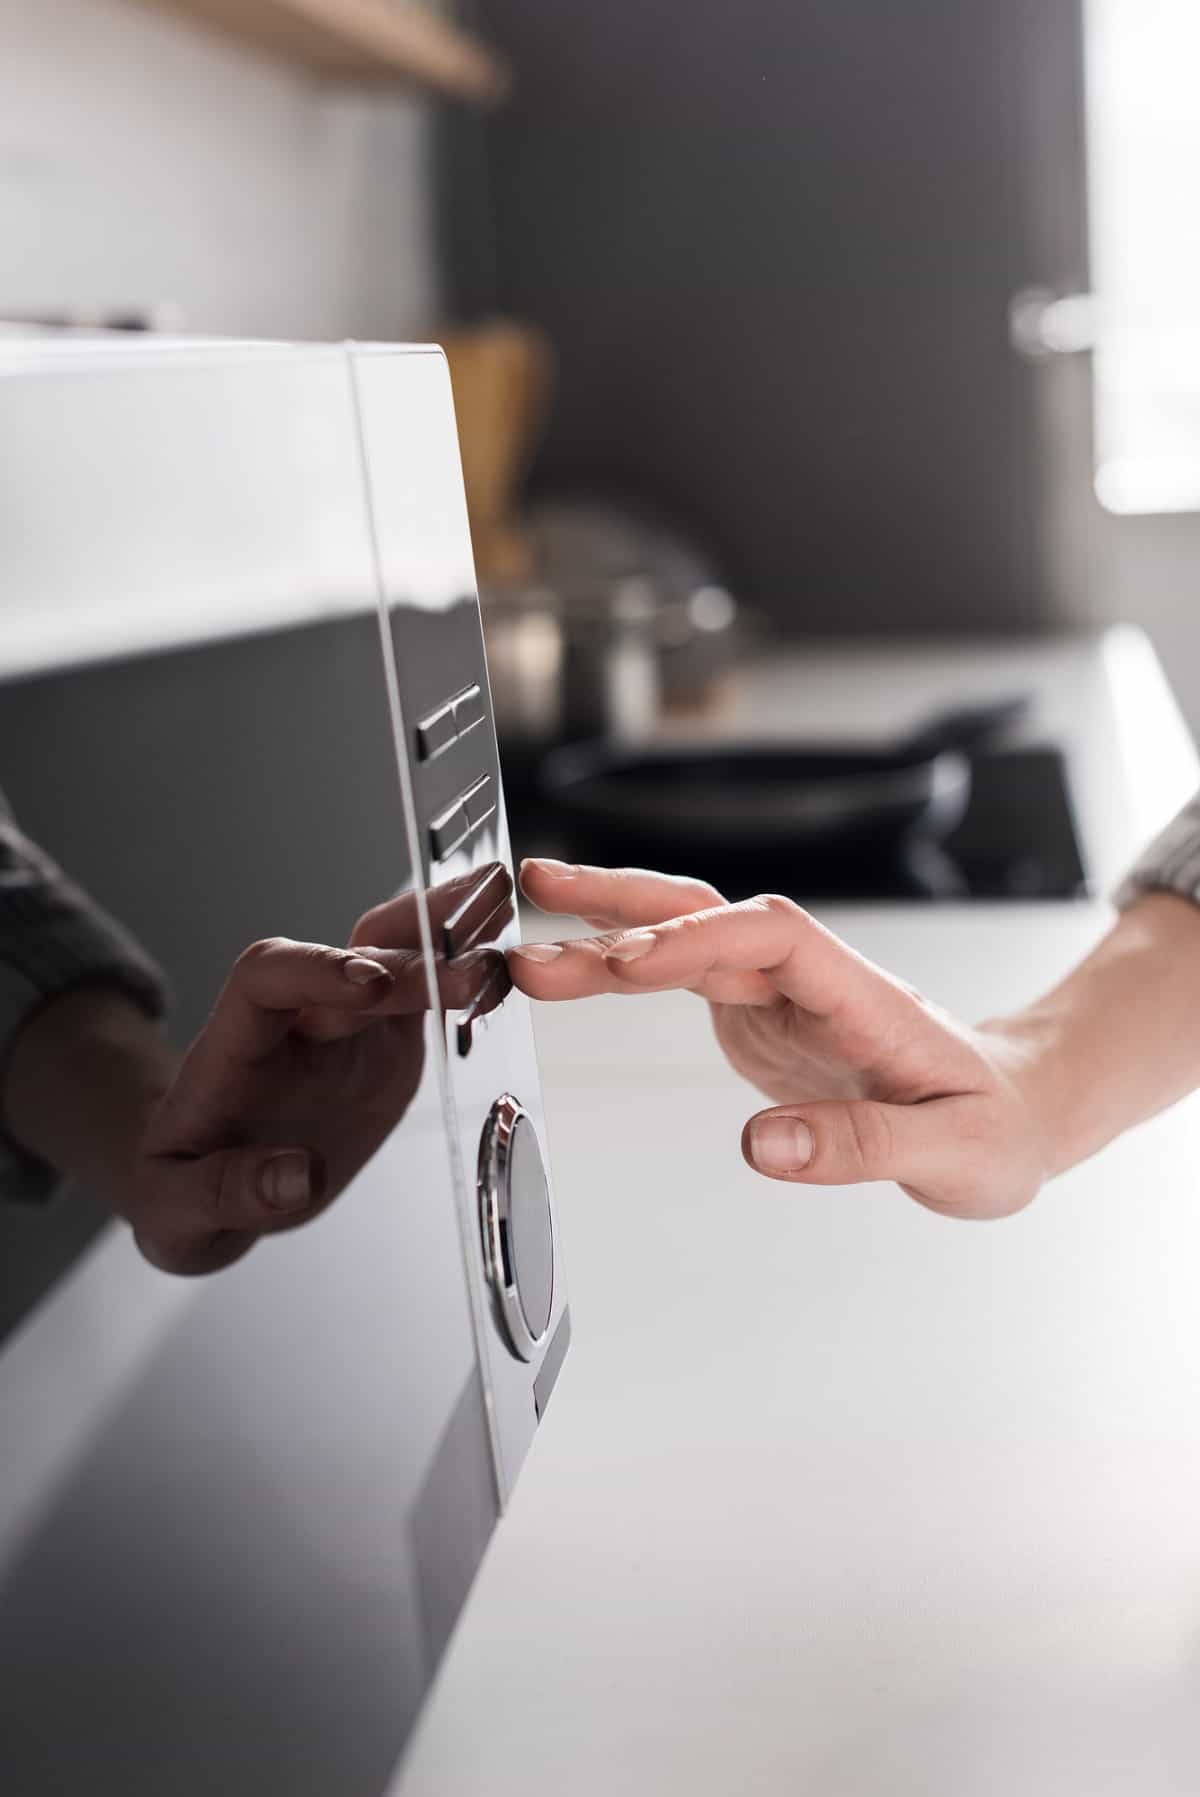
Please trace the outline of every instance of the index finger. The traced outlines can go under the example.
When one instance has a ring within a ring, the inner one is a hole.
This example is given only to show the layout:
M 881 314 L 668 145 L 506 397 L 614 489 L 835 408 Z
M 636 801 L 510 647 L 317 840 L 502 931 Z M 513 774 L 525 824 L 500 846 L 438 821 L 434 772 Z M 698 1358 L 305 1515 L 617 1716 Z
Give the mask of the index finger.
M 358 920 L 350 937 L 350 946 L 369 944 L 396 949 L 420 949 L 421 939 L 417 892 L 410 888 L 382 901 L 365 912 Z M 471 871 L 430 889 L 425 895 L 431 927 L 436 931 L 464 896 L 490 869 Z
M 545 961 L 534 955 L 521 969 L 521 987 L 541 999 L 557 999 L 606 992 L 658 991 L 683 988 L 730 1001 L 730 978 L 753 981 L 740 1002 L 756 1002 L 752 994 L 764 986 L 817 1017 L 829 1017 L 869 994 L 876 1005 L 890 987 L 900 1002 L 909 999 L 905 988 L 868 962 L 794 902 L 778 895 L 765 895 L 733 905 L 712 908 L 595 941 L 565 942 L 557 956 Z
M 360 952 L 272 937 L 250 945 L 236 961 L 198 1042 L 227 1061 L 251 1063 L 266 1055 L 286 1037 L 298 1014 L 309 1007 L 329 1006 L 352 1012 L 371 1011 L 392 991 L 396 979 L 387 963 L 402 957 L 380 951 L 369 957 Z
M 551 913 L 579 916 L 606 927 L 628 928 L 643 924 L 656 924 L 685 914 L 723 905 L 722 895 L 705 881 L 632 867 L 608 868 L 530 858 L 520 864 L 520 889 L 538 908 Z

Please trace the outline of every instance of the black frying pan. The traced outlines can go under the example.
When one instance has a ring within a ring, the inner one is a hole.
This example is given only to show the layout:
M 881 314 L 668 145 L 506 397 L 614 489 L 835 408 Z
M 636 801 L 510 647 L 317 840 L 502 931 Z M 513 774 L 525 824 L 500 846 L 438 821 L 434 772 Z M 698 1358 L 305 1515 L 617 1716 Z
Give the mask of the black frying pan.
M 623 748 L 597 740 L 556 749 L 541 765 L 540 787 L 579 857 L 595 861 L 638 861 L 670 871 L 704 872 L 718 863 L 745 861 L 755 877 L 761 867 L 831 866 L 863 862 L 911 861 L 914 852 L 937 847 L 958 825 L 969 801 L 971 774 L 966 752 L 1001 733 L 1025 712 L 1027 700 L 1013 698 L 941 714 L 889 747 L 859 750 L 786 744 Z

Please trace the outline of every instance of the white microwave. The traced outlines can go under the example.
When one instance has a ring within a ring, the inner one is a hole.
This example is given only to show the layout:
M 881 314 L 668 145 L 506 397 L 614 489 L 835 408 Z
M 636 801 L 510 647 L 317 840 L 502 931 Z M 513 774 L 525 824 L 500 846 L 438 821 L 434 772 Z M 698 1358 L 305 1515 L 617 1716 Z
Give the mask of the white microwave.
M 0 788 L 23 830 L 161 967 L 170 996 L 164 1027 L 181 1049 L 197 1030 L 239 951 L 266 936 L 339 944 L 372 906 L 402 904 L 423 1001 L 390 1046 L 384 1122 L 350 1152 L 334 1201 L 301 1227 L 264 1239 L 225 1270 L 186 1280 L 153 1269 L 86 1190 L 0 1202 L 0 1729 L 5 1787 L 35 1797 L 86 1789 L 115 1797 L 372 1797 L 386 1789 L 562 1365 L 569 1323 L 528 1004 L 508 983 L 503 953 L 517 939 L 511 863 L 449 380 L 438 349 L 166 343 L 0 349 Z M 340 1092 L 328 1091 L 312 1123 L 344 1140 Z

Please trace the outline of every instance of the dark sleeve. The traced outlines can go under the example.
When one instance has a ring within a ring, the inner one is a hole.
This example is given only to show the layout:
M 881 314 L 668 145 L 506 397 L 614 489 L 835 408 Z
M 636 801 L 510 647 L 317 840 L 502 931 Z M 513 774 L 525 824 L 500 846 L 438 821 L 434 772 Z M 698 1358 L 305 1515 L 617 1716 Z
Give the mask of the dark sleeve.
M 20 1028 L 43 1002 L 81 985 L 105 984 L 123 990 L 153 1018 L 162 1015 L 166 1001 L 165 983 L 158 968 L 129 932 L 74 884 L 39 847 L 23 835 L 6 801 L 0 794 L 0 1078 Z M 52 1168 L 26 1154 L 0 1131 L 0 1199 L 38 1200 L 48 1195 L 57 1181 Z
M 1174 892 L 1200 904 L 1200 794 L 1198 794 L 1154 840 L 1139 858 L 1114 895 L 1117 906 L 1123 910 L 1145 892 L 1156 890 Z

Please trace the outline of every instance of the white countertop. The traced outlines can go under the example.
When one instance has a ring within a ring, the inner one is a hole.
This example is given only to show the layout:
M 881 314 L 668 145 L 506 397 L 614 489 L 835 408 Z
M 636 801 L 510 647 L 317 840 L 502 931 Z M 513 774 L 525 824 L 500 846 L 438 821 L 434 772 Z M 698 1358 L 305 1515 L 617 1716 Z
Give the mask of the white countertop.
M 757 1099 L 724 1069 L 696 1001 L 673 995 L 544 1009 L 539 1034 L 576 1336 L 554 1401 L 470 1600 L 399 1783 L 396 1797 L 811 1794 L 822 1797 L 1195 1797 L 1200 1761 L 1200 1201 L 1193 1102 L 1056 1184 L 1022 1217 L 989 1226 L 947 1223 L 885 1188 L 788 1191 L 759 1180 L 740 1161 L 738 1133 Z M 887 690 L 914 716 L 969 664 L 981 695 L 1004 689 L 1018 663 L 1037 677 L 1044 720 L 1071 737 L 1084 830 L 1104 884 L 1196 782 L 1196 760 L 1145 644 L 1128 634 L 1098 645 L 895 657 L 828 653 L 758 675 L 743 702 L 750 716 L 797 705 L 846 719 Z M 1054 979 L 1105 927 L 1099 904 L 827 909 L 822 915 L 868 954 L 968 1017 L 1013 1005 Z

